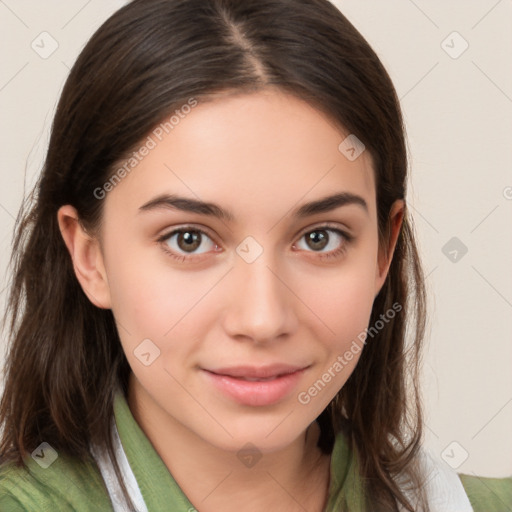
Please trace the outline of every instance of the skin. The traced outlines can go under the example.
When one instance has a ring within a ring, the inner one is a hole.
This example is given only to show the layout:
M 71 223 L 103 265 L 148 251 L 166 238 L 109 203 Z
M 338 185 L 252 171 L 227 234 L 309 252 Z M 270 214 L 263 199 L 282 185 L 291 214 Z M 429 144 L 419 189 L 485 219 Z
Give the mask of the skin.
M 122 345 L 132 369 L 128 400 L 133 415 L 186 495 L 200 512 L 221 511 L 301 510 L 322 511 L 327 499 L 330 456 L 322 455 L 316 445 L 319 432 L 315 419 L 347 381 L 361 354 L 356 354 L 307 405 L 296 398 L 326 372 L 368 325 L 373 302 L 385 280 L 403 217 L 403 201 L 397 201 L 390 212 L 391 226 L 389 244 L 378 249 L 376 194 L 371 158 L 367 150 L 351 162 L 337 148 L 347 134 L 320 112 L 298 98 L 270 89 L 248 95 L 229 95 L 198 105 L 105 197 L 103 222 L 97 236 L 83 231 L 73 206 L 65 205 L 57 212 L 62 234 L 73 260 L 76 275 L 89 299 L 98 307 L 113 309 Z M 308 366 L 291 395 L 271 406 L 240 405 L 210 385 L 201 369 L 247 364 L 261 366 L 278 362 Z M 162 193 L 171 193 L 215 203 L 234 213 L 235 221 L 163 208 L 142 212 L 138 208 Z M 354 203 L 301 219 L 291 215 L 298 206 L 336 192 L 351 192 L 365 199 L 369 211 Z M 191 224 L 209 233 L 191 254 L 175 235 L 163 242 L 156 240 L 167 232 Z M 329 244 L 323 249 L 308 243 L 304 235 L 328 223 L 354 236 L 351 243 L 328 230 Z M 248 235 L 254 238 L 264 251 L 253 263 L 247 263 L 235 250 Z M 133 354 L 144 338 L 157 345 L 161 354 L 147 367 Z M 257 447 L 263 457 L 250 469 L 240 462 L 237 453 L 248 441 Z M 343 254 L 327 259 L 321 256 L 345 246 Z M 172 259 L 165 247 L 188 259 Z

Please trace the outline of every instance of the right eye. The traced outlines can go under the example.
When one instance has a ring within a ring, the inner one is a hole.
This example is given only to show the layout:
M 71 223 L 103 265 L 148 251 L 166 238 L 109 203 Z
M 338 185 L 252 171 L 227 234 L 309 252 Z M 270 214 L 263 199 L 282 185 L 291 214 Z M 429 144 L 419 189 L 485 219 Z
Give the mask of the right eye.
M 195 255 L 200 255 L 208 252 L 212 250 L 218 252 L 219 247 L 210 237 L 205 231 L 194 227 L 184 227 L 170 231 L 157 240 L 164 244 L 164 250 L 174 257 L 182 261 Z M 197 250 L 202 248 L 202 250 Z

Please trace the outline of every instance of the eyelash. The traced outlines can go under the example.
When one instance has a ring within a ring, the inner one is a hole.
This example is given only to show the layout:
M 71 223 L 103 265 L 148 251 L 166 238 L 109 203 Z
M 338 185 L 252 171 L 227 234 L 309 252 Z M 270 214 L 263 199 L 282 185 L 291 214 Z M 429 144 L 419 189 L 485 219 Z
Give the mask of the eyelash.
M 299 238 L 299 240 L 308 234 L 317 231 L 327 231 L 335 233 L 343 238 L 342 244 L 338 249 L 325 253 L 318 252 L 316 253 L 320 259 L 331 259 L 341 257 L 346 251 L 348 247 L 347 246 L 353 241 L 354 237 L 342 230 L 327 223 L 323 225 L 312 228 L 302 232 Z M 197 257 L 201 258 L 204 254 L 196 255 L 192 254 L 186 255 L 179 255 L 170 249 L 165 242 L 169 240 L 174 235 L 190 231 L 192 232 L 199 233 L 209 238 L 217 245 L 210 235 L 205 231 L 199 228 L 192 226 L 184 226 L 166 233 L 157 239 L 158 243 L 162 243 L 164 251 L 173 258 L 183 263 L 188 259 L 194 259 Z M 314 253 L 316 251 L 305 251 Z

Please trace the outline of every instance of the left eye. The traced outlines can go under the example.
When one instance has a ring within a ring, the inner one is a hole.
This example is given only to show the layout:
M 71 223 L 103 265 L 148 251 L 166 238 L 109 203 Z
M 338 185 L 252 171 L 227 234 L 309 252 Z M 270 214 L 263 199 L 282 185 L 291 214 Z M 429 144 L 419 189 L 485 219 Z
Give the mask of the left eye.
M 305 250 L 313 250 L 313 252 L 331 252 L 343 246 L 343 243 L 346 237 L 340 230 L 329 228 L 318 228 L 303 234 L 299 241 L 305 240 L 307 246 Z M 302 249 L 304 247 L 298 247 Z
M 161 239 L 172 249 L 172 250 L 179 253 L 180 252 L 187 254 L 201 254 L 213 249 L 216 245 L 206 233 L 197 229 L 180 229 L 173 232 Z M 203 244 L 204 250 L 198 252 L 197 249 Z M 203 243 L 206 239 L 208 243 Z

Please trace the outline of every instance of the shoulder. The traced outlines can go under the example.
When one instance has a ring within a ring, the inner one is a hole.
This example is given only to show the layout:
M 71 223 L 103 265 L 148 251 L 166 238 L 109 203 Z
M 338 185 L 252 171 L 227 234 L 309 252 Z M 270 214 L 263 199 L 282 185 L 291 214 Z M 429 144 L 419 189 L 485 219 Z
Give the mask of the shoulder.
M 504 510 L 510 510 L 512 502 L 512 476 L 503 478 L 496 478 L 484 477 L 475 475 L 459 474 L 459 477 L 473 507 L 474 512 L 500 512 Z
M 425 485 L 430 507 L 437 512 L 502 512 L 509 509 L 512 499 L 512 477 L 504 478 L 492 478 L 459 474 L 440 458 L 436 457 L 429 451 L 422 449 L 419 454 L 419 462 L 425 478 Z
M 418 467 L 422 475 L 424 483 L 424 488 L 430 509 L 439 512 L 474 512 L 467 494 L 456 472 L 443 460 L 434 456 L 431 452 L 422 447 L 418 453 L 417 461 Z M 405 495 L 414 503 L 416 498 L 415 492 L 410 489 L 408 479 L 405 475 L 397 480 L 397 481 Z M 400 511 L 404 509 L 399 506 Z
M 18 466 L 13 463 L 5 463 L 0 466 L 0 510 L 8 512 L 49 512 L 62 511 L 85 512 L 101 510 L 112 510 L 110 500 L 102 478 L 95 463 L 83 462 L 58 453 L 48 448 L 46 455 L 43 450 L 41 460 L 37 462 L 29 456 L 24 459 L 26 466 Z

